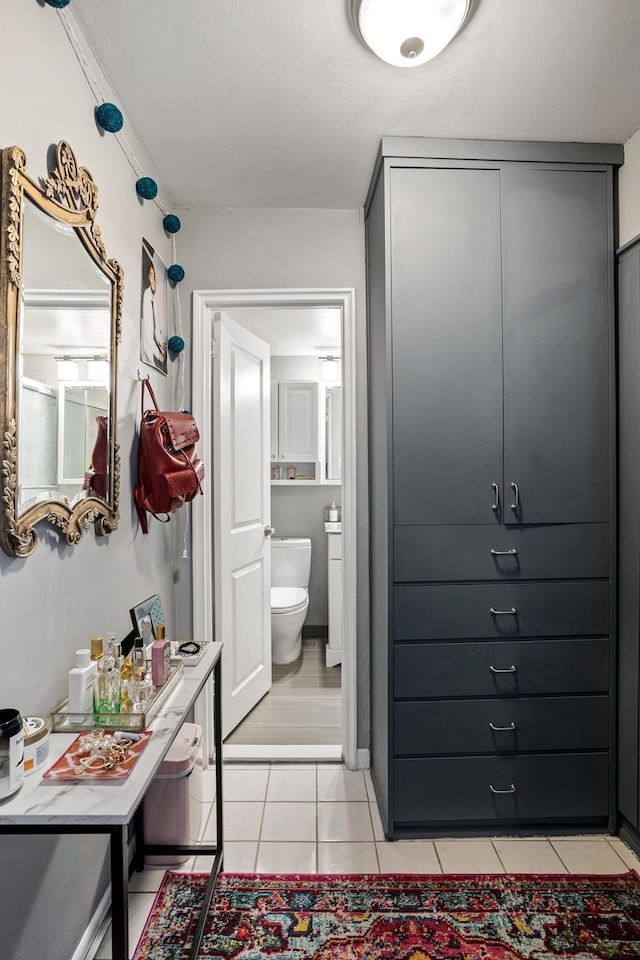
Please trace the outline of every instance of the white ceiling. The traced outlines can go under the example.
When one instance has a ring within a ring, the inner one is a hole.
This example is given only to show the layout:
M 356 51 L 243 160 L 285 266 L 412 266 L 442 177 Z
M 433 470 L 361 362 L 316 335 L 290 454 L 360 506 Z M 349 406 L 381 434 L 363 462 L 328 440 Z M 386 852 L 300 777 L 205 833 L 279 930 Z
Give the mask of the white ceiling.
M 341 355 L 341 312 L 339 308 L 321 307 L 232 307 L 224 310 L 232 319 L 268 343 L 272 356 L 304 356 Z
M 417 69 L 394 68 L 378 60 L 357 39 L 349 18 L 350 0 L 76 0 L 71 8 L 118 96 L 121 107 L 143 142 L 175 207 L 222 206 L 353 208 L 363 204 L 380 137 L 387 135 L 496 139 L 625 142 L 640 126 L 640 0 L 482 0 L 468 25 L 441 55 Z

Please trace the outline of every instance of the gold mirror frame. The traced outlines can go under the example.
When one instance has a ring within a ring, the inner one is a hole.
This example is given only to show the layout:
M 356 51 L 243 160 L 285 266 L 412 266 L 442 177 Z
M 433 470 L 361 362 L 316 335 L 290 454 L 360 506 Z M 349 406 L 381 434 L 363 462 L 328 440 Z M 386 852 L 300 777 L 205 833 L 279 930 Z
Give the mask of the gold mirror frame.
M 43 520 L 53 525 L 64 534 L 67 544 L 75 546 L 81 539 L 84 531 L 94 522 L 97 535 L 107 535 L 117 528 L 119 517 L 120 457 L 116 434 L 118 345 L 121 339 L 123 284 L 124 273 L 117 261 L 108 258 L 95 218 L 98 205 L 98 189 L 87 169 L 78 166 L 73 150 L 64 140 L 56 146 L 56 165 L 42 186 L 26 175 L 26 156 L 17 145 L 3 150 L 0 186 L 1 215 L 0 222 L 0 423 L 2 430 L 0 545 L 9 556 L 24 558 L 32 554 L 39 540 L 34 526 Z M 17 377 L 20 337 L 23 213 L 26 198 L 54 220 L 71 226 L 86 251 L 111 284 L 108 486 L 106 499 L 90 495 L 73 504 L 55 500 L 47 500 L 35 503 L 20 514 L 18 500 L 18 457 L 19 425 L 17 421 Z

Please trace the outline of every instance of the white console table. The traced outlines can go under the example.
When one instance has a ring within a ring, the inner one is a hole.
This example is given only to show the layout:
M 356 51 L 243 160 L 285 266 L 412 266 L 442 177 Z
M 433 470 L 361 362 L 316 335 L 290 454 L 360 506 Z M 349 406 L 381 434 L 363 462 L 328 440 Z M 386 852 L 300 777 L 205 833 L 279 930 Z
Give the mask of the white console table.
M 143 870 L 145 854 L 168 852 L 213 855 L 214 861 L 189 957 L 197 957 L 207 913 L 223 856 L 221 703 L 220 696 L 221 679 L 220 662 L 222 644 L 211 642 L 197 666 L 183 668 L 183 675 L 149 727 L 153 734 L 128 777 L 123 782 L 74 782 L 44 779 L 39 773 L 27 776 L 21 789 L 0 805 L 0 834 L 66 834 L 101 833 L 109 835 L 112 895 L 112 960 L 129 960 L 128 906 L 128 826 L 133 821 L 136 839 L 135 870 Z M 184 846 L 144 845 L 142 811 L 145 794 L 187 715 L 212 673 L 214 677 L 214 738 L 216 765 L 216 844 Z M 78 734 L 57 733 L 50 736 L 50 755 L 45 771 L 63 754 Z

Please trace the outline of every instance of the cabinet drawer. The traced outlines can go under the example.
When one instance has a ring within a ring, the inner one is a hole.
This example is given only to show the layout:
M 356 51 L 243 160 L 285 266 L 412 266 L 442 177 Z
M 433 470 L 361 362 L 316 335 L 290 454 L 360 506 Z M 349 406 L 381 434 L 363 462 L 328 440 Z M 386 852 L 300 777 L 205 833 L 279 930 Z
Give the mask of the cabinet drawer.
M 561 750 L 574 751 L 609 749 L 609 696 L 529 698 L 439 701 L 405 701 L 394 704 L 394 752 L 397 757 L 403 755 L 538 752 Z
M 550 636 L 584 636 L 605 635 L 609 633 L 609 586 L 607 582 L 565 582 L 534 583 L 402 585 L 394 587 L 394 634 L 396 640 L 412 640 Z
M 609 574 L 609 524 L 593 524 L 514 526 L 457 525 L 441 526 L 395 526 L 394 531 L 394 578 L 396 582 L 417 581 L 502 580 L 607 578 Z
M 457 821 L 477 825 L 483 822 L 502 821 L 531 822 L 548 819 L 598 819 L 607 817 L 609 810 L 609 759 L 607 753 L 574 754 L 416 759 L 394 760 L 395 823 L 402 824 Z M 513 784 L 515 792 L 497 794 L 491 793 L 490 784 L 496 790 L 510 790 Z
M 394 649 L 394 697 L 401 698 L 509 697 L 554 694 L 608 693 L 609 688 L 610 642 L 605 639 L 581 640 L 533 640 L 498 642 L 486 641 L 467 643 L 397 644 Z M 506 673 L 497 673 L 490 670 L 510 670 L 514 665 L 517 670 Z

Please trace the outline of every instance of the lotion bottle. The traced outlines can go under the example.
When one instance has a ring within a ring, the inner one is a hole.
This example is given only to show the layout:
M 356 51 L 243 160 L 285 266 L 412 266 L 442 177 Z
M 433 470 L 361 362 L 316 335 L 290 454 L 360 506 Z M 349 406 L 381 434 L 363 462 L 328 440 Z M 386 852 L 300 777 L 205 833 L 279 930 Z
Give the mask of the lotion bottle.
M 89 649 L 81 649 L 76 652 L 76 666 L 69 673 L 69 704 L 68 708 L 70 713 L 87 713 L 93 711 L 94 682 L 97 671 L 96 662 L 91 660 L 91 654 Z

